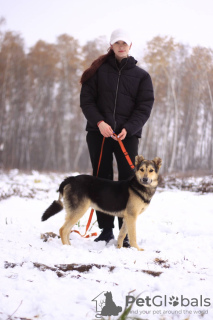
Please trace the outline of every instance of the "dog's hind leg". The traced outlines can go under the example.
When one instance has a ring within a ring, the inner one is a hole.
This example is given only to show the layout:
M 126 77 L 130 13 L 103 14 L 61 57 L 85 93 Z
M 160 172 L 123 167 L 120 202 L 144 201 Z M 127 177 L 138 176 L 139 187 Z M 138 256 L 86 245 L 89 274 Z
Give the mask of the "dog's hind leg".
M 74 226 L 80 219 L 83 215 L 84 215 L 85 211 L 78 212 L 78 213 L 74 211 L 71 216 L 70 212 L 67 214 L 66 219 L 64 225 L 60 228 L 59 232 L 61 237 L 61 240 L 63 244 L 71 245 L 69 238 L 71 230 Z
M 61 227 L 59 231 L 61 239 L 63 245 L 71 245 L 69 238 L 69 235 L 71 230 L 73 226 L 72 220 L 71 222 L 69 218 L 67 218 L 63 226 Z
M 85 201 L 81 206 L 76 209 L 70 208 L 65 208 L 67 213 L 64 225 L 60 228 L 59 233 L 60 231 L 61 240 L 63 244 L 71 245 L 69 238 L 71 230 L 74 226 L 82 217 L 89 208 L 90 204 L 90 202 L 89 201 Z
M 127 233 L 127 228 L 125 219 L 123 219 L 123 223 L 119 233 L 117 244 L 117 248 L 119 248 L 123 247 L 123 241 Z

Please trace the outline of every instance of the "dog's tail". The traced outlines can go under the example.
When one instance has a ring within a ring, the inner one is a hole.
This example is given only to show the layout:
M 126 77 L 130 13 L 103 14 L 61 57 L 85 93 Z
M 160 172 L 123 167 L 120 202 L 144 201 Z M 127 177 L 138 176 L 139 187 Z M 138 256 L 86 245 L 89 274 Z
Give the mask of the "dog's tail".
M 63 204 L 61 200 L 62 196 L 61 192 L 60 194 L 59 192 L 59 199 L 54 201 L 53 202 L 46 210 L 43 214 L 41 220 L 44 221 L 45 221 L 54 215 L 60 212 L 63 208 Z

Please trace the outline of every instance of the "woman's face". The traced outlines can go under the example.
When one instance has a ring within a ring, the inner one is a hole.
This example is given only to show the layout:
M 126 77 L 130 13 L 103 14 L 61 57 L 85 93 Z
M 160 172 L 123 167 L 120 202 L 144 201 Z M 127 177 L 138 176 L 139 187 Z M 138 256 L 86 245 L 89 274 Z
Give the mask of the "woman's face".
M 115 54 L 116 59 L 119 61 L 120 61 L 124 58 L 127 58 L 129 51 L 131 47 L 131 44 L 129 47 L 128 44 L 126 42 L 122 41 L 118 40 L 120 41 L 115 42 L 111 47 L 113 50 Z

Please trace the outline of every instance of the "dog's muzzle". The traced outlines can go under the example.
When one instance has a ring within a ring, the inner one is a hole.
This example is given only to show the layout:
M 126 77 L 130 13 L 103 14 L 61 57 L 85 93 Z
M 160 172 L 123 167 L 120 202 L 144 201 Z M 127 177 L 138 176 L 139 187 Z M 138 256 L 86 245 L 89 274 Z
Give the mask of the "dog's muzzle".
M 151 184 L 152 180 L 148 178 L 145 177 L 141 179 L 141 183 L 146 185 L 147 184 Z

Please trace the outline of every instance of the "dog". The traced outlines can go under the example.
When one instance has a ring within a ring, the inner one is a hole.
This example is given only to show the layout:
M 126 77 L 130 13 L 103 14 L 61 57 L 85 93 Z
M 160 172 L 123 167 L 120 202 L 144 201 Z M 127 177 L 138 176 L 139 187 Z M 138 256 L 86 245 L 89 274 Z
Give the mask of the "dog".
M 80 220 L 87 210 L 91 207 L 106 214 L 123 218 L 123 223 L 118 237 L 117 248 L 123 247 L 123 240 L 128 232 L 130 246 L 142 251 L 144 250 L 139 247 L 136 241 L 136 222 L 137 218 L 148 206 L 156 190 L 158 183 L 159 170 L 163 162 L 158 156 L 152 160 L 146 160 L 141 154 L 135 157 L 135 173 L 133 177 L 128 180 L 120 181 L 112 181 L 88 175 L 79 175 L 66 178 L 59 186 L 59 199 L 51 204 L 42 215 L 42 222 L 61 211 L 64 206 L 66 213 L 65 224 L 59 229 L 62 244 L 66 245 L 70 245 L 69 235 L 74 225 Z M 62 203 L 62 197 L 64 204 Z

